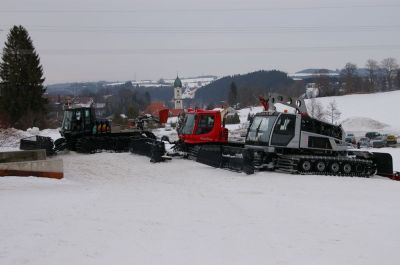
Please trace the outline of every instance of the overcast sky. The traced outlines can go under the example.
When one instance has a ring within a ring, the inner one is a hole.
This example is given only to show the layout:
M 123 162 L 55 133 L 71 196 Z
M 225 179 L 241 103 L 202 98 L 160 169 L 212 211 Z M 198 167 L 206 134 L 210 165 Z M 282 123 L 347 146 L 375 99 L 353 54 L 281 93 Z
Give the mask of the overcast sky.
M 170 78 L 178 74 L 186 77 L 206 74 L 221 75 L 245 73 L 261 69 L 278 69 L 291 73 L 305 68 L 324 67 L 334 69 L 343 67 L 346 62 L 352 62 L 363 68 L 368 58 L 379 60 L 388 57 L 400 58 L 400 23 L 398 19 L 400 4 L 398 0 L 339 0 L 335 1 L 313 0 L 212 0 L 193 1 L 189 0 L 112 0 L 18 0 L 2 0 L 0 11 L 0 46 L 2 50 L 10 27 L 15 24 L 26 26 L 41 58 L 47 83 L 80 81 L 149 79 Z

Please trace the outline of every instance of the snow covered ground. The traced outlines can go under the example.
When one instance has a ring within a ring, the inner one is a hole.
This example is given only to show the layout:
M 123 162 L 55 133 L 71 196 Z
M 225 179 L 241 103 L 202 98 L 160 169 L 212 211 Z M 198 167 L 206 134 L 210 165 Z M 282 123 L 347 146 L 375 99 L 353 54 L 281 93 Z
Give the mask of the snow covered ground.
M 104 153 L 85 155 L 70 152 L 57 156 L 64 161 L 65 178 L 60 180 L 8 177 L 0 178 L 0 210 L 1 214 L 0 231 L 0 264 L 186 264 L 363 264 L 397 264 L 399 259 L 400 234 L 399 221 L 400 182 L 376 176 L 372 178 L 350 178 L 327 176 L 307 176 L 268 172 L 259 172 L 250 176 L 215 168 L 178 158 L 164 163 L 152 164 L 148 158 L 128 153 Z M 364 100 L 369 101 L 369 97 L 361 95 L 355 102 L 342 97 L 336 99 L 344 120 L 353 117 L 368 117 L 399 130 L 398 120 L 391 120 L 381 108 L 362 109 Z M 373 151 L 390 152 L 393 156 L 395 169 L 400 171 L 400 148 L 386 148 Z M 59 138 L 58 130 L 19 132 L 23 137 L 38 134 Z M 260 111 L 260 107 L 239 111 L 241 122 L 246 122 L 249 111 L 254 113 Z M 157 130 L 157 135 L 177 136 L 174 131 Z M 229 125 L 235 135 L 239 135 L 242 125 Z M 391 100 L 385 108 L 388 112 L 396 110 Z M 17 148 L 18 144 L 5 144 L 0 149 Z M 4 143 L 17 143 L 19 135 L 9 141 Z
M 61 181 L 33 178 L 2 178 L 0 188 L 0 207 L 2 215 L 0 226 L 0 264 L 218 264 L 395 264 L 399 259 L 400 232 L 398 225 L 400 214 L 397 203 L 400 199 L 400 182 L 377 177 L 371 179 L 322 176 L 301 176 L 276 173 L 259 173 L 249 176 L 210 167 L 190 161 L 177 159 L 166 163 L 150 164 L 148 158 L 125 153 L 104 153 L 92 155 L 70 153 L 63 156 L 66 177 Z

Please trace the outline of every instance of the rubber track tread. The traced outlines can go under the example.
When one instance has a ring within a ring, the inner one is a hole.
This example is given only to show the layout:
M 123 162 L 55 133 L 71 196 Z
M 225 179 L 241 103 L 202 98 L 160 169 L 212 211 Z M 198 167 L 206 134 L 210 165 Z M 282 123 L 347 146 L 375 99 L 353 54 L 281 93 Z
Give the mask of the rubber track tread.
M 301 156 L 297 155 L 293 156 L 285 155 L 280 155 L 276 162 L 276 170 L 293 174 L 310 175 L 328 175 L 337 176 L 360 177 L 368 177 L 373 176 L 376 170 L 374 165 L 371 160 L 362 159 L 347 157 L 341 157 L 319 156 Z M 348 163 L 353 166 L 360 165 L 364 166 L 366 168 L 361 172 L 353 172 L 346 174 L 341 170 L 337 173 L 327 170 L 323 171 L 319 171 L 315 170 L 316 161 L 321 161 L 325 162 L 325 165 L 329 165 L 330 163 L 335 162 L 339 164 L 340 166 L 344 163 Z M 312 170 L 308 171 L 299 170 L 300 162 L 304 160 L 309 160 L 312 164 Z

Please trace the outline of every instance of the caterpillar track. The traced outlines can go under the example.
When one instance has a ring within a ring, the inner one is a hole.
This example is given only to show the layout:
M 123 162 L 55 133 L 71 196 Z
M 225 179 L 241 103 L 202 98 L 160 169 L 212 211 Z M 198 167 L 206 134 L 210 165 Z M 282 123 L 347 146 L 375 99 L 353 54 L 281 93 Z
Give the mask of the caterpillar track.
M 103 151 L 103 150 L 107 151 L 118 152 L 129 152 L 129 145 L 132 137 L 126 136 L 120 136 L 116 137 L 110 136 L 93 137 L 88 137 L 83 137 L 78 139 L 75 146 L 76 151 L 80 153 L 85 153 L 89 154 Z
M 279 171 L 295 174 L 320 175 L 346 176 L 353 177 L 370 177 L 376 173 L 376 166 L 372 160 L 348 157 L 315 156 L 297 155 L 289 156 L 291 155 L 282 155 L 277 158 L 275 169 Z

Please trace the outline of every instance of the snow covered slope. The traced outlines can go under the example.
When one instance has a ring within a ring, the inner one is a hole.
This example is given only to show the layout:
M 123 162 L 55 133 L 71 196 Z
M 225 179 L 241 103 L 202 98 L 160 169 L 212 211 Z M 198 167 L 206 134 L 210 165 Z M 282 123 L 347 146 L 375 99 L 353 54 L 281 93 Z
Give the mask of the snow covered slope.
M 335 100 L 341 113 L 341 122 L 345 121 L 344 128 L 348 127 L 352 131 L 357 130 L 357 125 L 364 130 L 379 130 L 383 129 L 389 132 L 395 131 L 399 134 L 400 130 L 400 117 L 399 119 L 400 112 L 399 108 L 400 104 L 400 91 L 395 91 L 391 92 L 370 94 L 360 94 L 332 97 L 317 98 L 316 100 L 326 107 L 330 101 Z M 388 125 L 380 128 L 376 126 L 376 122 L 381 123 L 381 125 Z M 375 121 L 369 121 L 363 118 L 369 118 Z

